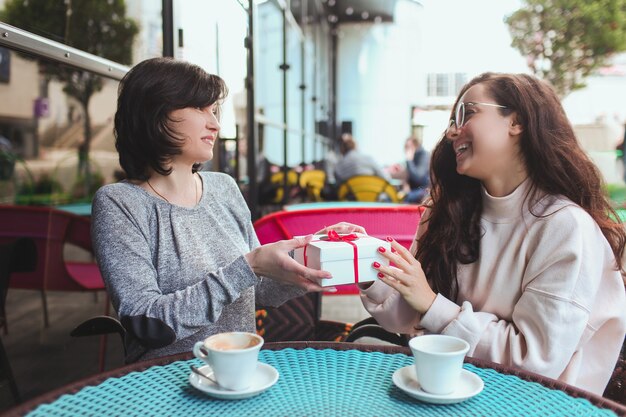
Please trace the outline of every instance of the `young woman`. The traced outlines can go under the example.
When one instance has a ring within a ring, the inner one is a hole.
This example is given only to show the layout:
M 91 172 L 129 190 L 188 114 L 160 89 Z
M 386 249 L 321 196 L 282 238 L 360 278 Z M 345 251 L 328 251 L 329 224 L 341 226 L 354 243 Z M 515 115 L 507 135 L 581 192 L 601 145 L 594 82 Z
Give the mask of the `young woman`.
M 127 180 L 100 188 L 93 201 L 92 234 L 97 259 L 113 304 L 127 332 L 127 362 L 192 350 L 194 343 L 212 334 L 227 331 L 255 331 L 254 314 L 255 300 L 265 305 L 278 305 L 291 297 L 322 288 L 312 281 L 330 276 L 327 272 L 311 270 L 300 265 L 289 256 L 290 251 L 305 244 L 310 238 L 296 239 L 260 246 L 251 223 L 249 210 L 234 180 L 225 174 L 210 172 L 196 172 L 199 163 L 212 159 L 220 125 L 218 120 L 219 106 L 227 91 L 222 80 L 191 64 L 166 58 L 157 58 L 144 61 L 132 68 L 120 83 L 115 125 L 116 145 Z
M 464 87 L 456 101 L 454 115 L 442 140 L 433 152 L 431 163 L 432 195 L 410 252 L 393 241 L 394 253 L 384 253 L 397 267 L 372 266 L 379 269 L 380 280 L 362 291 L 362 300 L 367 310 L 388 330 L 403 333 L 441 333 L 456 336 L 470 342 L 470 356 L 520 367 L 601 394 L 610 377 L 626 333 L 626 309 L 622 259 L 626 235 L 603 193 L 603 185 L 598 171 L 580 147 L 557 96 L 549 85 L 531 76 L 487 73 L 476 77 Z

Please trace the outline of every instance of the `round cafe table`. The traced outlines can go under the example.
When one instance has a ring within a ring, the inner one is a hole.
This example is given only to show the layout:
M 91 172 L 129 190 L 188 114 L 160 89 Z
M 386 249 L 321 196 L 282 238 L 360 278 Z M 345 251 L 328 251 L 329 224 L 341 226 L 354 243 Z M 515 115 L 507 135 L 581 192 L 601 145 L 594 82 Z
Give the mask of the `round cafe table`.
M 278 382 L 266 391 L 254 397 L 238 400 L 215 399 L 195 389 L 189 382 L 190 364 L 203 365 L 189 353 L 137 363 L 83 380 L 34 399 L 8 411 L 6 415 L 53 416 L 176 416 L 202 415 L 239 416 L 257 415 L 266 416 L 369 416 L 398 415 L 449 416 L 600 416 L 626 415 L 626 407 L 611 401 L 554 380 L 523 371 L 510 369 L 494 363 L 467 358 L 464 368 L 478 375 L 485 382 L 482 393 L 460 403 L 441 405 L 421 402 L 407 395 L 391 382 L 394 371 L 414 363 L 409 349 L 396 346 L 317 342 L 293 342 L 289 343 L 267 343 L 260 354 L 260 361 L 270 365 L 280 372 Z

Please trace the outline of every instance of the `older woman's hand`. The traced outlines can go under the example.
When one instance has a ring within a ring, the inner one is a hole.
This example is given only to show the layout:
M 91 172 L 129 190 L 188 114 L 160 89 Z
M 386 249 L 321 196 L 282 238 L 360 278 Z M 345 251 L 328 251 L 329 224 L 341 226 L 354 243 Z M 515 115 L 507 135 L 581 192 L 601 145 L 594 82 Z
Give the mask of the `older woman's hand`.
M 324 288 L 317 283 L 321 279 L 332 278 L 331 274 L 326 271 L 315 270 L 304 266 L 295 261 L 289 254 L 291 251 L 304 246 L 312 240 L 312 235 L 304 237 L 299 237 L 289 240 L 284 240 L 269 244 L 262 245 L 244 256 L 255 273 L 255 274 L 268 277 L 277 281 L 294 285 L 309 291 L 316 291 L 329 290 L 328 288 Z
M 391 243 L 392 251 L 388 251 L 381 247 L 379 253 L 396 266 L 385 266 L 375 262 L 372 266 L 379 271 L 378 275 L 379 279 L 399 292 L 406 301 L 410 305 L 422 315 L 430 308 L 436 297 L 435 293 L 428 284 L 426 277 L 422 269 L 420 262 L 415 259 L 411 252 L 394 240 L 389 238 L 388 239 Z
M 324 234 L 332 230 L 336 231 L 335 232 L 343 234 L 356 232 L 357 233 L 367 234 L 364 227 L 346 222 L 341 222 L 336 224 L 326 227 L 315 233 L 316 234 Z

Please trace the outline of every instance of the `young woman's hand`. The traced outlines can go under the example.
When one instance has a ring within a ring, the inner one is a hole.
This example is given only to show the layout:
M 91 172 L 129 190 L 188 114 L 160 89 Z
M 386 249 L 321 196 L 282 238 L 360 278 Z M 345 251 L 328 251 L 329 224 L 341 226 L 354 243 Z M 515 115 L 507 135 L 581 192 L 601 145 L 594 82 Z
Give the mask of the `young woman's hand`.
M 430 308 L 437 295 L 432 290 L 428 283 L 420 264 L 408 250 L 393 239 L 388 238 L 391 244 L 392 251 L 385 250 L 384 252 L 379 251 L 379 253 L 395 265 L 395 267 L 379 265 L 378 268 L 374 263 L 373 267 L 379 271 L 378 277 L 382 281 L 398 291 L 407 302 L 410 305 L 422 315 Z
M 357 225 L 345 222 L 342 222 L 326 227 L 315 233 L 316 234 L 324 234 L 332 230 L 340 234 L 358 233 L 367 234 L 364 227 Z
M 324 288 L 317 283 L 319 279 L 326 279 L 332 277 L 330 273 L 326 271 L 315 270 L 304 266 L 295 261 L 289 254 L 292 250 L 305 246 L 312 239 L 312 235 L 304 237 L 300 237 L 289 240 L 284 240 L 273 243 L 260 246 L 244 256 L 256 275 L 265 276 L 281 282 L 298 286 L 309 291 L 317 291 L 328 290 L 328 288 Z

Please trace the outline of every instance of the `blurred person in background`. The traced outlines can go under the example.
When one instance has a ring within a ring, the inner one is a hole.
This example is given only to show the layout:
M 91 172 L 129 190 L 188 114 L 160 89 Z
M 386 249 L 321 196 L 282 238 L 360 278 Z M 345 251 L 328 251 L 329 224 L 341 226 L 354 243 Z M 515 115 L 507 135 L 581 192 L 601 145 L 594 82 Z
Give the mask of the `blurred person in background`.
M 333 175 L 337 186 L 354 176 L 361 175 L 372 175 L 384 178 L 389 179 L 388 175 L 371 156 L 361 153 L 357 148 L 356 142 L 352 135 L 348 133 L 344 133 L 341 137 L 340 148 L 343 157 L 335 164 Z
M 428 193 L 428 188 L 430 185 L 430 153 L 424 149 L 419 138 L 412 136 L 405 141 L 404 147 L 406 159 L 405 167 L 407 175 L 406 178 L 409 190 L 405 196 L 404 201 L 410 203 L 421 203 Z

